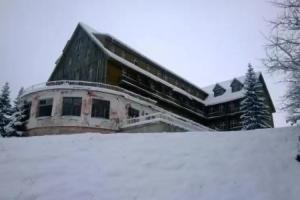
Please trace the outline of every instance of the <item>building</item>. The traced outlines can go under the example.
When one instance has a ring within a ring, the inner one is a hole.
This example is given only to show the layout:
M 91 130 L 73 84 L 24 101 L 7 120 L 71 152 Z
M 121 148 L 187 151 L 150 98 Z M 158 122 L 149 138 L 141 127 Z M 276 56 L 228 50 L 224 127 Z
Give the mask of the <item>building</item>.
M 79 23 L 56 63 L 56 66 L 47 83 L 33 86 L 25 91 L 23 97 L 30 109 L 30 116 L 28 122 L 28 128 L 29 134 L 35 134 L 79 132 L 93 131 L 107 133 L 122 131 L 139 132 L 213 130 L 236 130 L 241 129 L 239 105 L 243 97 L 243 87 L 244 77 L 236 78 L 204 88 L 200 88 L 151 60 L 110 35 L 100 33 L 83 24 Z M 276 112 L 262 75 L 258 72 L 257 76 L 264 86 L 265 94 L 271 113 Z

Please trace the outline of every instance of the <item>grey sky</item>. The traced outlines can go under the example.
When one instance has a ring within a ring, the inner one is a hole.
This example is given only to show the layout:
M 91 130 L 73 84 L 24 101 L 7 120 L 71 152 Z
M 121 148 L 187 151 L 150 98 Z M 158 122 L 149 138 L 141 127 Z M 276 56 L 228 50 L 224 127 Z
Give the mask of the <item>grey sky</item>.
M 274 19 L 278 12 L 267 0 L 216 0 L 212 1 L 202 0 L 163 1 L 159 0 L 144 1 L 140 0 L 125 1 L 107 0 L 50 0 L 0 0 L 0 29 L 1 33 L 0 46 L 0 87 L 6 80 L 10 83 L 14 96 L 22 85 L 27 87 L 47 80 L 54 67 L 54 63 L 59 56 L 65 44 L 70 37 L 79 21 L 83 22 L 99 31 L 111 34 L 148 57 L 159 63 L 200 87 L 204 86 L 245 74 L 248 62 L 252 63 L 257 71 L 265 71 L 261 63 L 260 59 L 264 57 L 264 48 L 265 40 L 261 33 L 267 34 L 270 28 L 266 20 Z M 280 103 L 279 98 L 283 94 L 285 89 L 282 85 L 277 83 L 280 79 L 275 75 L 264 74 L 267 84 L 278 112 Z M 277 113 L 275 117 L 276 127 L 285 125 L 284 113 Z

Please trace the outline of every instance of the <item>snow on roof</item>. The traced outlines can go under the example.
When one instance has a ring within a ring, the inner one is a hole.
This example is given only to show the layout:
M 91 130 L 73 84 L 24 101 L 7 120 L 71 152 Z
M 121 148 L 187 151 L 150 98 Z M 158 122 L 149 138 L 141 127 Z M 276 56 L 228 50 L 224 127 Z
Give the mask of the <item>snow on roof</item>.
M 211 105 L 223 103 L 230 101 L 236 100 L 244 97 L 245 90 L 243 89 L 239 90 L 241 91 L 232 92 L 231 85 L 232 81 L 237 80 L 244 84 L 246 76 L 239 76 L 241 77 L 234 78 L 221 82 L 204 87 L 202 89 L 208 93 L 210 95 L 206 98 L 205 103 L 207 105 Z M 217 96 L 215 98 L 213 90 L 217 84 L 224 88 L 226 90 L 223 95 Z M 260 74 L 262 73 L 258 72 L 256 74 L 258 78 Z
M 187 92 L 180 88 L 175 86 L 164 80 L 141 68 L 130 62 L 121 57 L 110 51 L 101 43 L 101 41 L 96 38 L 93 34 L 93 33 L 97 33 L 97 31 L 82 23 L 79 23 L 79 24 L 88 34 L 93 41 L 109 56 L 120 62 L 128 67 L 145 75 L 156 81 L 161 83 L 169 87 L 173 90 L 182 94 L 186 96 L 191 99 L 193 99 L 199 102 L 203 103 L 205 102 L 201 99 Z
M 120 62 L 128 67 L 145 75 L 156 81 L 161 83 L 169 87 L 173 90 L 186 96 L 191 99 L 193 99 L 206 105 L 212 105 L 222 103 L 239 99 L 244 97 L 244 89 L 236 92 L 232 92 L 231 88 L 231 84 L 235 79 L 239 81 L 243 84 L 245 80 L 245 76 L 243 76 L 218 83 L 222 87 L 226 90 L 224 94 L 215 97 L 213 91 L 216 84 L 210 85 L 206 87 L 200 88 L 194 85 L 170 71 L 151 60 L 141 54 L 137 52 L 127 45 L 117 39 L 113 37 L 108 34 L 105 34 L 123 45 L 129 49 L 142 56 L 160 67 L 165 70 L 173 74 L 177 77 L 187 82 L 192 85 L 198 89 L 207 93 L 208 97 L 204 100 L 201 99 L 166 81 L 141 68 L 112 52 L 104 46 L 100 40 L 93 34 L 98 33 L 98 31 L 81 22 L 78 24 L 87 32 L 90 37 L 107 55 L 116 60 Z M 260 72 L 256 72 L 258 78 L 261 74 Z
M 142 54 L 126 44 L 121 41 L 113 36 L 109 34 L 105 33 L 106 34 L 101 34 L 107 36 L 111 38 L 118 43 L 119 43 L 123 46 L 131 51 L 132 51 L 136 54 L 144 58 L 154 65 L 169 73 L 173 75 L 177 78 L 180 79 L 185 82 L 199 90 L 205 93 L 205 91 L 198 86 L 190 82 L 184 78 L 176 74 L 176 73 L 169 69 L 163 66 L 152 60 L 146 56 Z

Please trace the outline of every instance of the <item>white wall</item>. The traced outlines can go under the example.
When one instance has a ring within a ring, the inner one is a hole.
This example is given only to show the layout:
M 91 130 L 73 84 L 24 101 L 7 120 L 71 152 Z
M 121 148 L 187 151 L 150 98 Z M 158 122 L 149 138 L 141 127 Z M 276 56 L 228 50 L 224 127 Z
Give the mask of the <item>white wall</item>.
M 148 103 L 144 104 L 141 101 L 131 97 L 127 99 L 128 95 L 122 95 L 112 94 L 105 92 L 82 89 L 67 88 L 65 89 L 60 88 L 58 89 L 48 89 L 36 91 L 25 95 L 23 98 L 25 100 L 32 103 L 31 108 L 30 117 L 27 126 L 28 130 L 35 128 L 63 126 L 99 128 L 113 130 L 118 130 L 118 123 L 127 118 L 127 111 L 129 106 L 130 106 L 140 111 L 140 116 L 144 113 L 152 114 L 159 111 L 154 108 Z M 82 97 L 81 116 L 62 116 L 62 101 L 63 97 Z M 93 97 L 94 98 L 110 101 L 110 119 L 98 118 L 91 118 L 92 102 Z M 39 100 L 47 98 L 53 98 L 53 103 L 52 112 L 51 116 L 47 117 L 37 117 L 38 110 L 39 104 Z

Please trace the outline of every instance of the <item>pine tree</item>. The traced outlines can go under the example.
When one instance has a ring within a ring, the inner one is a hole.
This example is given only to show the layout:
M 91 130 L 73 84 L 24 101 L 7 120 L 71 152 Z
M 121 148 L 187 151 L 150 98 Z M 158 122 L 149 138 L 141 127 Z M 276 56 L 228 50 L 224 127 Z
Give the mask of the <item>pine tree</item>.
M 26 129 L 26 122 L 25 107 L 24 103 L 21 99 L 21 95 L 22 95 L 24 90 L 23 87 L 19 90 L 19 91 L 18 95 L 14 101 L 13 113 L 9 119 L 10 120 L 9 123 L 5 126 L 4 130 L 5 132 L 5 136 L 22 136 L 24 132 Z
M 5 132 L 4 128 L 9 122 L 9 118 L 12 112 L 10 101 L 10 93 L 9 86 L 8 82 L 6 82 L 1 91 L 0 98 L 0 134 L 3 136 L 5 136 Z
M 248 66 L 248 71 L 246 75 L 246 79 L 244 84 L 245 92 L 245 97 L 243 101 L 241 103 L 241 110 L 243 114 L 241 116 L 242 125 L 244 130 L 249 130 L 261 128 L 267 128 L 271 127 L 270 122 L 271 119 L 268 107 L 265 103 L 265 99 L 263 95 L 263 87 L 252 67 L 250 63 Z
M 21 97 L 24 91 L 24 89 L 22 86 L 19 91 L 17 96 L 13 102 L 14 104 L 12 110 L 14 112 L 18 110 L 18 105 L 20 105 L 21 101 Z

